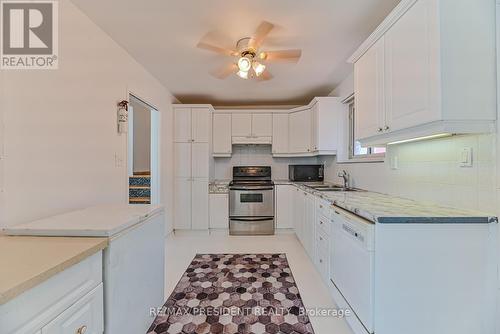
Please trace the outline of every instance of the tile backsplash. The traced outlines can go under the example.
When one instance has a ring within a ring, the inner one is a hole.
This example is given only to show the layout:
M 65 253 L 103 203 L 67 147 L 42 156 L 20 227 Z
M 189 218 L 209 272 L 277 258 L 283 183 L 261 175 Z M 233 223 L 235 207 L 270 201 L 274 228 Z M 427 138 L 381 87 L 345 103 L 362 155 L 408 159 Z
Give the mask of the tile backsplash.
M 234 145 L 232 156 L 229 158 L 215 158 L 213 164 L 211 179 L 220 180 L 227 180 L 232 178 L 232 166 L 251 165 L 255 165 L 272 166 L 272 179 L 288 179 L 288 164 L 314 164 L 318 163 L 318 158 L 314 157 L 298 158 L 273 158 L 271 152 L 271 145 Z
M 333 158 L 319 159 L 327 165 L 325 176 L 328 181 L 341 182 L 337 175 L 338 171 L 345 169 L 350 173 L 353 186 L 365 189 L 413 199 L 421 201 L 427 201 L 456 207 L 479 210 L 498 215 L 498 201 L 496 181 L 496 134 L 484 134 L 482 135 L 460 135 L 439 139 L 388 146 L 385 162 L 381 163 L 347 163 L 337 164 Z M 471 167 L 460 167 L 461 153 L 464 148 L 472 148 L 473 163 Z M 394 165 L 394 159 L 397 159 L 397 166 Z

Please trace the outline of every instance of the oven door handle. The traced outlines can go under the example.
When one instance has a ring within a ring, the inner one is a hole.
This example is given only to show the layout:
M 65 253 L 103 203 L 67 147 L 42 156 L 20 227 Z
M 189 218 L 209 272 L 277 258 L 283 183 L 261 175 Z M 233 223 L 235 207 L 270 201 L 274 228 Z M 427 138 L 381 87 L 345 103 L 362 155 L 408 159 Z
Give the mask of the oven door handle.
M 268 217 L 252 218 L 236 218 L 230 217 L 230 220 L 233 221 L 241 221 L 245 222 L 260 221 L 269 221 L 274 219 L 272 217 Z
M 275 188 L 271 187 L 230 187 L 229 190 L 249 191 L 255 191 L 268 190 L 272 190 Z

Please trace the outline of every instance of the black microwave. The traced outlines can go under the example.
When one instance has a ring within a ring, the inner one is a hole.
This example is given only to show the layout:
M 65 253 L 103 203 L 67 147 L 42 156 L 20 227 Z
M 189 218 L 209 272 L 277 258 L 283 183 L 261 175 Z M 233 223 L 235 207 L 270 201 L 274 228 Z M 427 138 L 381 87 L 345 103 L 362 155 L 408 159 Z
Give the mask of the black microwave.
M 289 165 L 289 180 L 294 181 L 305 182 L 309 181 L 310 182 L 320 182 L 324 181 L 324 165 Z

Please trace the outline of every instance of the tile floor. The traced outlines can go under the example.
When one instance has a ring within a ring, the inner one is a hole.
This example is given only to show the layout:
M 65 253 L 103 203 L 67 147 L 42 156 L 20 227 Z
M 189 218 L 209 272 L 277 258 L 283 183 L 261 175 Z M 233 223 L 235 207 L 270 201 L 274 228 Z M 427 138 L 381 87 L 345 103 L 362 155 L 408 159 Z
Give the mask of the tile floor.
M 304 304 L 306 308 L 336 308 L 327 286 L 324 284 L 302 246 L 293 234 L 280 234 L 273 236 L 262 236 L 242 237 L 228 236 L 223 232 L 214 233 L 210 235 L 193 232 L 185 233 L 168 236 L 166 242 L 166 276 L 165 299 L 169 296 L 196 254 L 201 253 L 286 253 L 288 261 Z M 343 318 L 312 316 L 310 318 L 315 334 L 353 334 L 351 330 Z

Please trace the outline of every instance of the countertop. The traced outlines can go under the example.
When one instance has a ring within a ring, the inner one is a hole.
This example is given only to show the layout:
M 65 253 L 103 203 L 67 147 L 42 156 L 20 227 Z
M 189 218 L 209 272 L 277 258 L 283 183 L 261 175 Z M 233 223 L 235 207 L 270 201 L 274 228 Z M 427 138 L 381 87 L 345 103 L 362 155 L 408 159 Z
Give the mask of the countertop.
M 230 180 L 214 180 L 216 181 L 211 181 L 209 184 L 209 194 L 227 194 L 229 191 L 229 186 Z
M 23 224 L 15 225 L 4 229 L 4 234 L 11 235 L 25 235 L 58 236 L 93 237 L 111 237 L 120 233 L 134 225 L 163 210 L 162 206 L 149 204 L 145 205 L 125 204 L 108 204 L 106 205 L 98 205 L 57 215 Z
M 354 191 L 317 191 L 307 186 L 315 183 L 307 183 L 293 182 L 286 180 L 275 180 L 275 185 L 286 184 L 292 184 L 327 201 L 336 206 L 351 212 L 374 223 L 444 223 L 487 223 L 498 222 L 498 218 L 488 213 L 443 206 L 428 202 L 422 202 L 375 192 L 362 190 Z
M 0 276 L 0 305 L 5 303 L 19 295 L 25 291 L 45 281 L 56 274 L 94 254 L 108 246 L 108 238 L 51 237 L 6 236 L 0 235 L 0 267 L 3 273 Z

